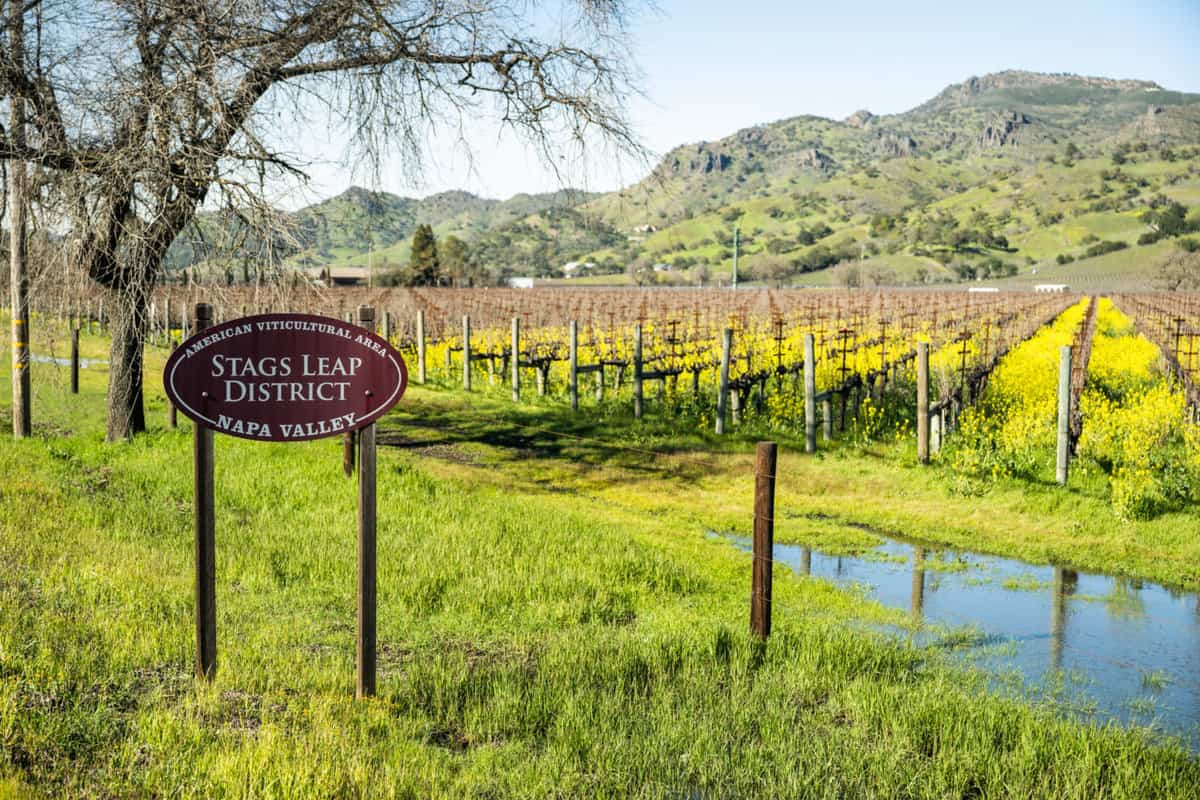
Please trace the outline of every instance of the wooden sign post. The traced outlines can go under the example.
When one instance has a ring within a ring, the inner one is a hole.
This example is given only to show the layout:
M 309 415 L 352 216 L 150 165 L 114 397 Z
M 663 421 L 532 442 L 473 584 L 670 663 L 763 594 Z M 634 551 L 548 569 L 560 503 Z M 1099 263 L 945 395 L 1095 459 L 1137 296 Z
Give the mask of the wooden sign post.
M 214 439 L 213 430 L 198 422 L 194 422 L 194 494 L 196 645 L 196 675 L 203 680 L 212 680 L 216 671 L 215 546 Z M 211 306 L 202 303 L 195 306 L 197 333 L 201 333 L 211 325 Z
M 327 318 L 296 314 L 269 314 L 240 318 L 213 327 L 211 306 L 197 303 L 195 310 L 196 333 L 173 351 L 164 370 L 164 386 L 171 404 L 195 422 L 194 447 L 197 678 L 211 681 L 216 673 L 215 527 L 213 431 L 241 438 L 268 441 L 299 441 L 343 435 L 358 443 L 358 582 L 357 586 L 356 695 L 361 698 L 376 694 L 376 420 L 396 404 L 407 386 L 407 369 L 401 357 L 387 341 L 374 334 L 374 309 L 366 305 L 358 308 L 358 326 Z
M 376 426 L 373 421 L 358 431 L 359 452 L 358 469 L 358 564 L 356 664 L 357 668 L 356 697 L 361 698 L 376 695 L 376 603 L 377 593 L 376 570 Z M 374 326 L 374 309 L 365 305 L 358 308 L 359 325 L 371 331 Z

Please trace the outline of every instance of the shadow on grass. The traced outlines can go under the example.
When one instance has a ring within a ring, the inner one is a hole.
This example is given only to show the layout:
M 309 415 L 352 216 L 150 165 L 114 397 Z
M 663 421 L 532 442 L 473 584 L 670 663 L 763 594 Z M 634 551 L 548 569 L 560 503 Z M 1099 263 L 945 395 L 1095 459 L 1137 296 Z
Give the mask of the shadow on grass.
M 681 429 L 678 418 L 633 420 L 604 407 L 574 413 L 568 410 L 529 405 L 510 409 L 495 403 L 465 404 L 460 398 L 436 397 L 407 403 L 381 421 L 378 444 L 461 462 L 476 461 L 469 453 L 453 450 L 463 444 L 479 444 L 493 449 L 494 459 L 508 464 L 529 459 L 565 461 L 578 466 L 611 469 L 651 478 L 694 480 L 725 471 L 715 458 L 723 453 L 751 452 L 754 440 L 738 434 L 722 440 Z

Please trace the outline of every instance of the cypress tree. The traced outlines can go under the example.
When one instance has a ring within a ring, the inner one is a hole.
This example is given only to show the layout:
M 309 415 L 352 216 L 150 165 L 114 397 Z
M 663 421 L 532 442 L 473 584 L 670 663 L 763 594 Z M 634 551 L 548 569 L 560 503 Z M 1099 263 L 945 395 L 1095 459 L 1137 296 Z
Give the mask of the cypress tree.
M 436 241 L 431 226 L 427 224 L 417 226 L 413 236 L 410 259 L 410 284 L 417 286 L 429 286 L 436 285 L 439 277 L 439 265 Z

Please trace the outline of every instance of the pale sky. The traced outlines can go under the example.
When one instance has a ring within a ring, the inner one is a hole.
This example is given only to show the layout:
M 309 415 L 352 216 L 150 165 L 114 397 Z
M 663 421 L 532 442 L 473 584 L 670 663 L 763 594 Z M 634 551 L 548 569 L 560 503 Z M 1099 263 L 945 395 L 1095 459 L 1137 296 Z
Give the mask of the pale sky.
M 648 148 L 660 155 L 680 144 L 720 138 L 748 126 L 806 113 L 841 119 L 862 107 L 879 114 L 906 111 L 935 95 L 948 84 L 1005 68 L 1152 80 L 1169 89 L 1200 93 L 1200 0 L 1103 2 L 1009 0 L 1001 5 L 862 0 L 841 3 L 749 2 L 738 4 L 708 0 L 657 0 L 658 12 L 645 12 L 634 24 L 636 52 L 646 99 L 636 101 L 628 111 L 635 128 Z M 473 173 L 460 148 L 448 146 L 449 132 L 430 141 L 422 182 L 409 181 L 398 159 L 384 164 L 377 182 L 339 162 L 344 147 L 324 130 L 302 131 L 295 145 L 311 163 L 309 189 L 278 199 L 293 208 L 337 194 L 353 183 L 413 197 L 459 188 L 492 198 L 561 189 L 560 181 L 533 153 L 511 138 L 499 135 L 493 120 L 482 120 L 466 132 L 475 156 Z M 572 165 L 567 176 L 569 184 L 594 191 L 608 191 L 641 179 L 651 166 L 596 154 L 584 169 Z

